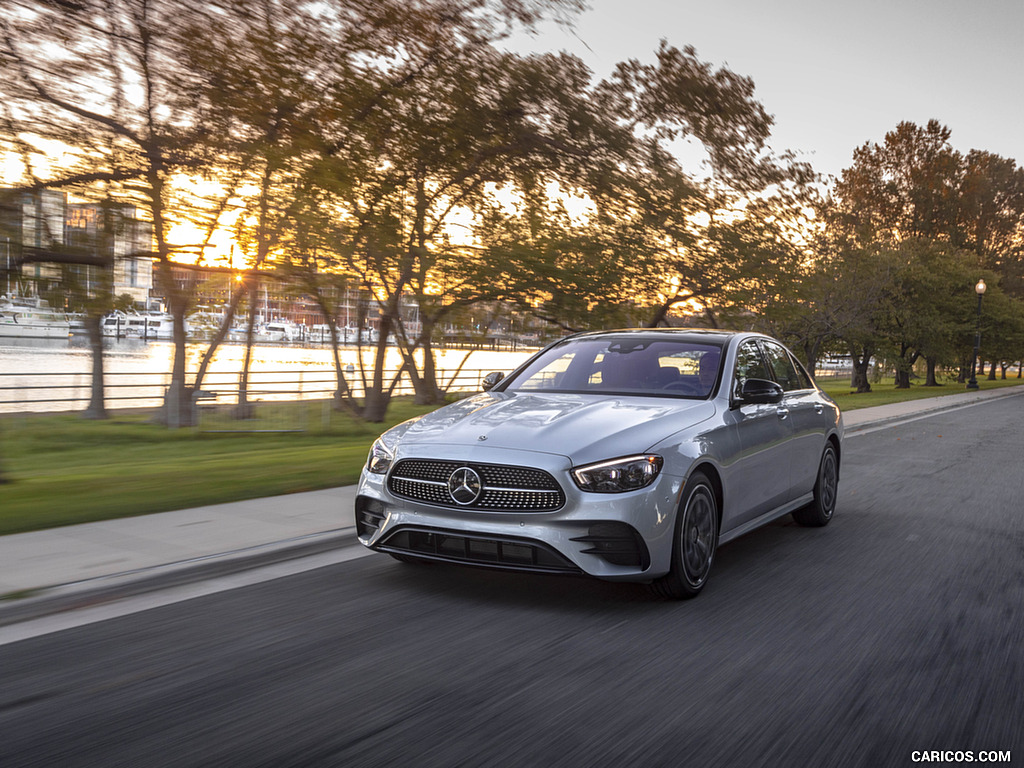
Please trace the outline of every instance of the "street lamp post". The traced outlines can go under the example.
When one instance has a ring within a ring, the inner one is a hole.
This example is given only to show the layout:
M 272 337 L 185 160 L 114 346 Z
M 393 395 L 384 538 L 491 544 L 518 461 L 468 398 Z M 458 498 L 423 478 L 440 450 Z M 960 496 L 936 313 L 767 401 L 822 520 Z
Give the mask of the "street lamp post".
M 978 298 L 976 317 L 976 332 L 973 352 L 970 371 L 970 378 L 967 384 L 967 389 L 979 389 L 979 385 L 976 376 L 976 367 L 979 357 L 981 325 L 981 311 L 982 299 L 987 287 L 983 279 L 980 279 L 975 287 Z

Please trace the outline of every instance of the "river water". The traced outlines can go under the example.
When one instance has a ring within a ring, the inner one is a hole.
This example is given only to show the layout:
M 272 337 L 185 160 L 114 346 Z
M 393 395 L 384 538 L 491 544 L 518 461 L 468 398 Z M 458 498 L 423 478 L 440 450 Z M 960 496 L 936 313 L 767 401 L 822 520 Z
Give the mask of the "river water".
M 0 412 L 80 410 L 85 407 L 91 375 L 91 357 L 86 338 L 72 335 L 68 340 L 0 339 Z M 266 391 L 270 399 L 294 399 L 298 397 L 325 396 L 336 387 L 333 356 L 329 346 L 259 345 L 253 348 L 250 391 Z M 169 383 L 173 354 L 172 343 L 107 339 L 105 363 L 108 407 L 149 407 L 160 404 L 160 394 Z M 473 389 L 481 376 L 492 370 L 509 372 L 529 356 L 530 352 L 443 349 L 435 352 L 442 386 L 461 364 L 463 370 L 451 391 Z M 225 344 L 219 347 L 203 386 L 223 390 L 237 385 L 245 353 L 244 344 Z M 359 351 L 354 347 L 342 347 L 340 354 L 347 378 L 358 390 Z M 190 376 L 197 370 L 207 345 L 197 344 L 188 346 L 187 370 Z M 402 362 L 396 349 L 388 347 L 384 368 L 397 371 Z M 372 369 L 373 349 L 363 348 L 363 363 Z

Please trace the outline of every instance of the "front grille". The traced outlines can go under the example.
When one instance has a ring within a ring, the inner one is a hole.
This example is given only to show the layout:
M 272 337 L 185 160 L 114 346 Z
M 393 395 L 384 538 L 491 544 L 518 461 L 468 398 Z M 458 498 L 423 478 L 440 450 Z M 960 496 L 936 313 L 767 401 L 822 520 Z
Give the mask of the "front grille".
M 384 552 L 435 560 L 505 569 L 549 573 L 581 573 L 577 567 L 553 549 L 540 542 L 512 537 L 494 537 L 481 534 L 468 535 L 464 533 L 430 529 L 400 528 L 373 548 Z
M 557 481 L 546 471 L 526 467 L 418 459 L 406 459 L 397 463 L 388 478 L 388 489 L 397 496 L 440 506 L 480 510 L 534 512 L 550 512 L 561 508 L 565 502 L 565 497 Z M 458 504 L 449 492 L 448 480 L 455 471 L 466 466 L 477 473 L 482 487 L 478 498 L 468 504 Z

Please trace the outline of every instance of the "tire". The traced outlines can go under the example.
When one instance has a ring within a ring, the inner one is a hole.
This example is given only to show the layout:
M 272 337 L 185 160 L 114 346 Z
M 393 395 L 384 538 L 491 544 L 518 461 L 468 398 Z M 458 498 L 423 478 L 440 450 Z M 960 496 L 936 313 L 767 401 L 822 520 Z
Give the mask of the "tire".
M 668 574 L 652 582 L 651 587 L 655 594 L 668 599 L 689 599 L 697 596 L 702 590 L 707 580 L 714 558 L 718 541 L 718 501 L 714 488 L 705 474 L 697 470 L 689 479 L 676 521 L 671 568 Z
M 838 455 L 833 444 L 828 441 L 822 455 L 813 492 L 813 501 L 809 505 L 793 512 L 793 518 L 800 525 L 807 527 L 822 527 L 828 524 L 832 518 L 836 507 L 839 473 L 839 462 Z

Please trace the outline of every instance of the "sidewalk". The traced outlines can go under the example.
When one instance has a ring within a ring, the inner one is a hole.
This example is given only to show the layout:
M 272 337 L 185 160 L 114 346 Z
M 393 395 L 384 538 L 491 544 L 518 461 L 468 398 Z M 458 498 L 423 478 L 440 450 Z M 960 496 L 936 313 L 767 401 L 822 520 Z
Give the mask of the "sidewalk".
M 92 523 L 0 537 L 0 625 L 82 605 L 212 577 L 345 546 L 356 545 L 352 515 L 356 486 L 338 488 Z M 966 405 L 988 399 L 1024 394 L 1024 388 L 983 390 L 857 410 L 843 415 L 847 436 L 869 426 Z
M 355 485 L 318 491 L 243 501 L 4 536 L 0 536 L 0 626 L 49 613 L 239 571 L 355 544 L 353 513 Z

